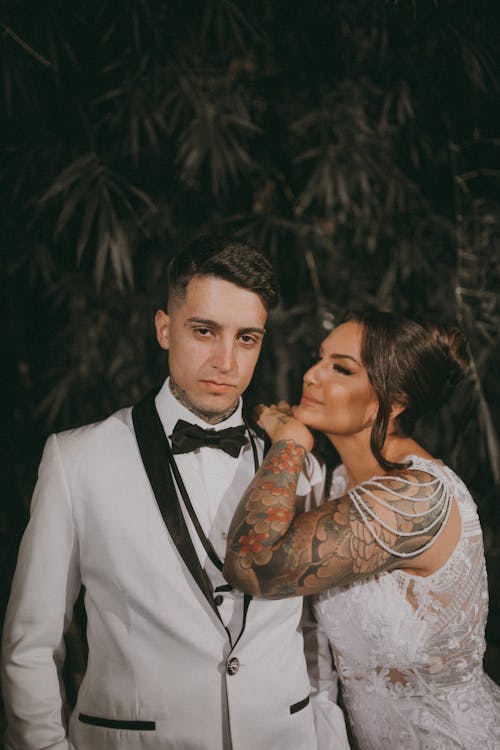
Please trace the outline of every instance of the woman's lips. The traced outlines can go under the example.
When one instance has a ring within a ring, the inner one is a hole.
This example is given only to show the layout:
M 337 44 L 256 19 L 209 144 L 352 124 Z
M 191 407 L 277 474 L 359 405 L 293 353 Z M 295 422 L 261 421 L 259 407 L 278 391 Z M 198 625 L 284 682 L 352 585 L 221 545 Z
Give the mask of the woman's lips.
M 315 399 L 310 396 L 303 394 L 301 398 L 300 405 L 305 406 L 310 406 L 321 405 L 321 402 Z

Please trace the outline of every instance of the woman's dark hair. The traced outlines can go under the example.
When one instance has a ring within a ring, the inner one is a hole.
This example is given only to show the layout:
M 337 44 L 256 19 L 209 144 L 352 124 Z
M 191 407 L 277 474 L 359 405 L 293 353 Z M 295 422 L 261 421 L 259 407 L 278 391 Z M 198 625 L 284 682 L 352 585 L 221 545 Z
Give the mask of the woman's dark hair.
M 369 310 L 347 313 L 342 322 L 355 321 L 362 325 L 361 358 L 379 405 L 371 435 L 371 449 L 379 464 L 386 470 L 406 468 L 409 464 L 394 463 L 384 459 L 382 452 L 386 437 L 392 407 L 397 404 L 405 407 L 395 419 L 396 430 L 405 437 L 411 435 L 419 418 L 440 408 L 448 398 L 454 388 L 468 370 L 469 360 L 465 338 L 459 328 L 440 326 L 434 323 L 421 324 L 396 313 Z
M 248 243 L 230 238 L 204 236 L 197 239 L 170 261 L 168 268 L 168 285 L 169 301 L 176 297 L 183 298 L 189 281 L 196 276 L 215 276 L 258 294 L 268 312 L 278 304 L 279 296 L 277 284 L 271 264 L 263 254 Z

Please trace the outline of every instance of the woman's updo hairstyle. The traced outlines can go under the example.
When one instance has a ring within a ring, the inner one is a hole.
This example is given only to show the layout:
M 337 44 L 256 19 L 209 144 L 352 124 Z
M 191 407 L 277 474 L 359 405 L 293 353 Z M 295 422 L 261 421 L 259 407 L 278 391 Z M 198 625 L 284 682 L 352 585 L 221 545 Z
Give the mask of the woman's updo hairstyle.
M 395 418 L 397 433 L 407 436 L 411 435 L 418 419 L 429 413 L 435 412 L 446 402 L 454 388 L 470 368 L 465 337 L 458 328 L 439 326 L 435 323 L 421 324 L 394 313 L 369 310 L 349 313 L 342 322 L 354 321 L 362 325 L 361 358 L 379 405 L 371 436 L 371 449 L 379 464 L 386 470 L 406 468 L 407 464 L 394 463 L 384 459 L 382 454 L 392 408 L 395 404 L 404 406 L 404 410 Z

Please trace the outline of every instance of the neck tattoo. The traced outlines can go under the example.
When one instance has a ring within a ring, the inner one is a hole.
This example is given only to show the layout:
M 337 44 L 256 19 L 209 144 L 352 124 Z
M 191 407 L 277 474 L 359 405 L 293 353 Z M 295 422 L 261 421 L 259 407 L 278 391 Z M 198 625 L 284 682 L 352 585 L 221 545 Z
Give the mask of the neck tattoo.
M 199 417 L 209 424 L 217 424 L 223 421 L 233 414 L 237 407 L 239 399 L 226 410 L 222 412 L 206 412 L 197 408 L 190 400 L 184 390 L 178 386 L 174 379 L 170 375 L 169 384 L 170 390 L 175 399 L 195 415 Z

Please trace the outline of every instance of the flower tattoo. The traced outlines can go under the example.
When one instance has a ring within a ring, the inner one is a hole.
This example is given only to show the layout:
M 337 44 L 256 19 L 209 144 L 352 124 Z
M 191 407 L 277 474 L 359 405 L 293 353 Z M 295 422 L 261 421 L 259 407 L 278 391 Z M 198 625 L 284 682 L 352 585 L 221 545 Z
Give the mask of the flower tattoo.
M 275 444 L 261 466 L 262 482 L 248 494 L 245 505 L 246 516 L 239 525 L 240 535 L 234 534 L 233 549 L 237 554 L 241 567 L 248 568 L 254 564 L 263 565 L 268 563 L 273 553 L 273 544 L 279 540 L 293 520 L 295 513 L 294 505 L 296 484 L 305 454 L 305 449 L 297 445 L 292 439 Z

